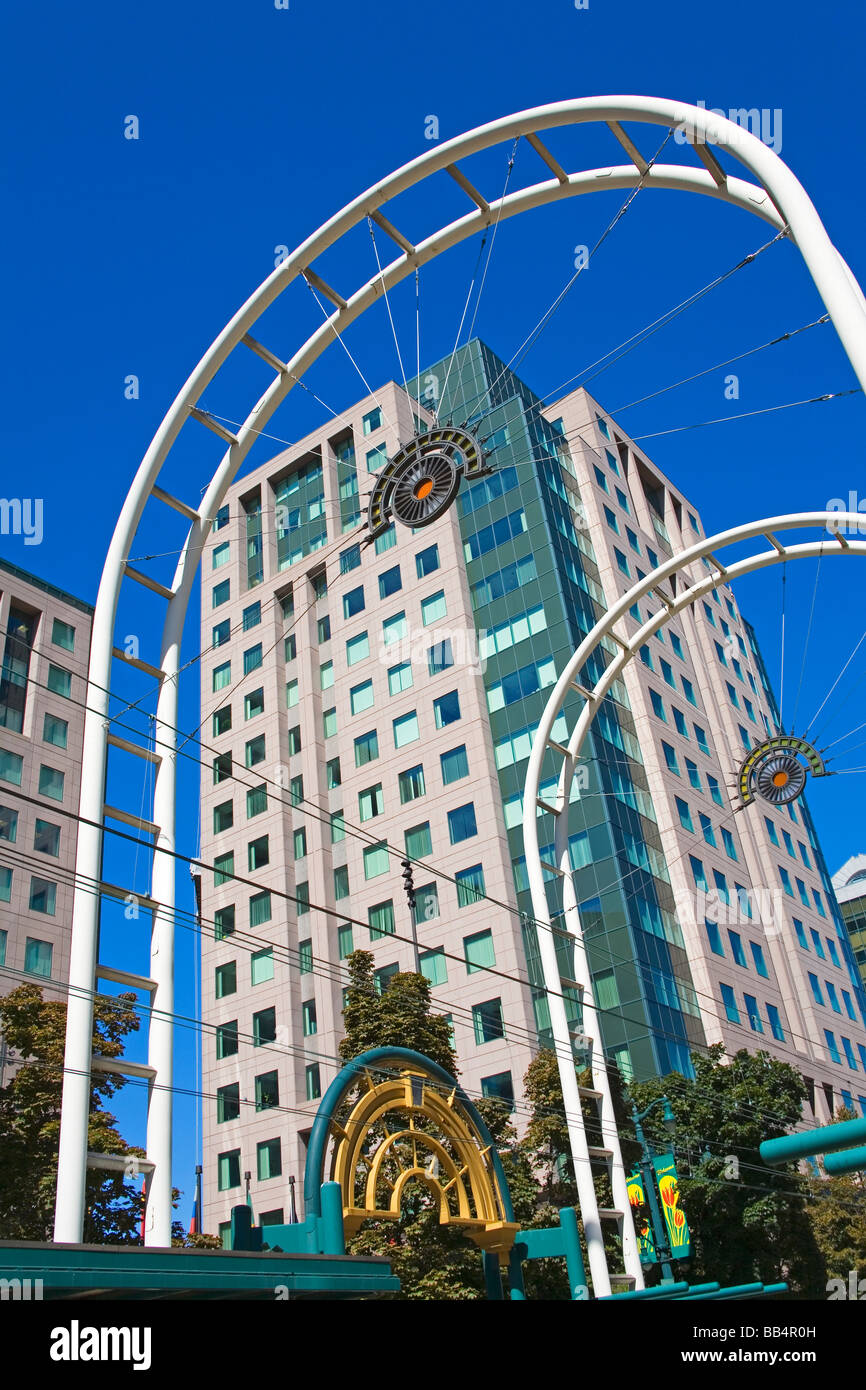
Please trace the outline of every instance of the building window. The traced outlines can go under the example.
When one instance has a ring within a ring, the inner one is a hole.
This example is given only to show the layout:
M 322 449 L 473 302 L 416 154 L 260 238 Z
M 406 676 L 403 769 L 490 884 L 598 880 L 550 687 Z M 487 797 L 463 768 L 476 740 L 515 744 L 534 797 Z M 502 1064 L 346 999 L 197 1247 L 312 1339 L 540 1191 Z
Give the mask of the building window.
M 425 783 L 423 765 L 419 764 L 399 774 L 398 779 L 400 798 L 401 804 L 405 804 L 425 794 Z
M 386 530 L 376 536 L 374 544 L 375 555 L 379 555 L 385 552 L 396 544 L 397 540 L 395 524 L 392 521 Z
M 482 1096 L 494 1098 L 504 1102 L 512 1111 L 514 1107 L 514 1093 L 512 1076 L 510 1070 L 481 1078 Z
M 236 992 L 237 988 L 237 969 L 235 960 L 215 967 L 215 998 L 220 999 Z
M 274 968 L 273 947 L 270 946 L 252 954 L 250 958 L 251 970 L 251 985 L 256 985 L 270 981 L 274 978 Z
M 264 690 L 260 687 L 244 697 L 244 716 L 245 720 L 256 717 L 264 712 L 265 705 L 264 698 Z
M 469 906 L 483 898 L 485 893 L 485 885 L 483 868 L 480 864 L 456 872 L 455 877 L 457 888 L 457 904 L 458 908 Z
M 24 969 L 26 973 L 45 978 L 51 978 L 53 958 L 53 947 L 52 943 L 37 939 L 27 937 L 25 944 L 25 954 Z
M 395 922 L 393 902 L 390 900 L 373 906 L 368 909 L 368 921 L 371 940 L 375 940 L 384 935 L 391 935 L 395 933 Z
M 305 858 L 307 853 L 306 827 L 299 827 L 293 831 L 293 856 L 295 861 Z
M 56 883 L 33 876 L 30 882 L 29 907 L 31 911 L 40 913 L 45 915 L 54 916 L 56 911 L 56 897 L 57 887 Z
M 238 1023 L 236 1019 L 216 1027 L 216 1060 L 222 1060 L 232 1056 L 237 1055 L 239 1047 L 238 1032 Z
M 415 554 L 416 575 L 419 580 L 424 578 L 438 569 L 440 564 L 438 546 L 435 544 Z
M 360 792 L 358 797 L 359 807 L 359 817 L 362 823 L 384 813 L 384 801 L 382 784 L 377 784 L 373 787 Z
M 0 780 L 6 781 L 15 786 L 20 786 L 22 780 L 23 758 L 8 750 L 0 749 Z
M 318 1063 L 308 1065 L 305 1069 L 306 1091 L 306 1097 L 308 1101 L 320 1099 L 321 1094 L 320 1069 Z
M 393 696 L 411 688 L 413 684 L 411 661 L 407 661 L 388 669 L 388 676 L 389 694 Z
M 212 628 L 212 645 L 214 648 L 227 643 L 230 639 L 230 620 L 227 618 Z
M 298 918 L 308 913 L 310 909 L 309 890 L 309 882 L 305 880 L 296 882 L 296 894 L 295 898 L 296 914 Z
M 55 617 L 52 626 L 52 643 L 70 652 L 74 651 L 75 627 Z
M 440 755 L 440 762 L 443 785 L 448 785 L 468 775 L 469 771 L 467 754 L 465 744 Z
M 464 954 L 466 963 L 467 973 L 473 973 L 483 968 L 494 967 L 496 963 L 492 931 L 488 929 L 464 938 Z
M 401 612 L 384 621 L 382 625 L 383 639 L 383 645 L 387 646 L 405 637 L 408 631 L 407 626 L 405 612 Z
M 368 451 L 365 456 L 367 472 L 374 473 L 387 461 L 387 445 L 383 443 Z
M 416 711 L 411 712 L 393 721 L 393 735 L 395 748 L 400 748 L 419 738 L 420 734 Z
M 493 1041 L 501 1040 L 505 1037 L 501 1000 L 497 998 L 474 1005 L 472 1009 L 473 1025 L 476 1044 L 480 1045 Z
M 340 574 L 345 575 L 361 565 L 361 549 L 360 544 L 355 544 L 340 553 Z
M 317 621 L 317 638 L 320 645 L 329 640 L 331 636 L 330 619 L 328 614 L 321 616 Z
M 712 952 L 724 958 L 724 951 L 720 931 L 718 925 L 708 919 L 705 919 L 705 926 L 710 946 Z
M 267 792 L 266 785 L 264 783 L 246 790 L 246 814 L 248 819 L 263 813 L 267 810 Z
M 370 652 L 368 633 L 364 631 L 346 642 L 347 665 L 350 667 L 369 656 Z
M 448 822 L 450 842 L 456 844 L 477 834 L 477 827 L 474 804 L 471 802 L 448 812 Z
M 63 771 L 41 764 L 39 772 L 38 790 L 40 795 L 59 801 L 63 800 L 64 793 L 65 775 Z
M 733 988 L 723 982 L 720 986 L 722 1002 L 724 1007 L 727 1020 L 732 1023 L 739 1024 L 740 1018 Z
M 250 897 L 249 906 L 250 924 L 251 928 L 262 926 L 272 919 L 272 906 L 270 890 L 265 890 Z
M 419 953 L 421 972 L 432 986 L 447 983 L 447 969 L 444 951 L 441 947 Z
M 679 797 L 675 797 L 675 804 L 681 826 L 688 831 L 694 833 L 694 828 L 689 807 L 687 803 Z
M 66 750 L 68 739 L 68 722 L 50 713 L 46 713 L 44 717 L 43 730 L 43 742 Z
M 230 800 L 213 807 L 213 825 L 214 833 L 219 833 L 233 827 L 233 802 Z
M 345 838 L 345 823 L 342 809 L 330 813 L 330 838 L 332 844 L 337 843 Z
M 333 870 L 334 888 L 334 895 L 336 900 L 341 900 L 349 896 L 350 889 L 349 884 L 348 866 L 339 866 Z
M 236 914 L 234 905 L 228 905 L 214 910 L 214 940 L 223 940 L 235 931 Z
M 18 811 L 4 806 L 0 806 L 0 839 L 9 843 L 15 843 L 17 835 Z
M 218 736 L 229 731 L 232 727 L 231 706 L 225 706 L 213 713 L 212 722 L 213 735 Z
M 299 974 L 311 973 L 313 969 L 313 963 L 312 942 L 311 938 L 298 941 Z
M 755 942 L 750 942 L 750 948 L 757 974 L 765 978 L 769 978 L 769 974 L 761 945 Z
M 432 842 L 429 821 L 405 831 L 405 849 L 407 857 L 420 859 L 432 855 Z
M 224 1123 L 238 1119 L 240 1114 L 240 1106 L 239 1083 L 233 1083 L 217 1089 L 217 1123 Z
M 350 701 L 351 713 L 355 715 L 372 707 L 374 702 L 373 680 L 368 680 L 350 689 Z
M 339 757 L 329 759 L 326 765 L 326 783 L 329 790 L 335 789 L 341 785 L 341 766 Z
M 770 1025 L 772 1035 L 777 1041 L 785 1042 L 785 1035 L 778 1008 L 768 1002 L 766 1005 L 767 1018 Z
M 364 610 L 365 606 L 364 589 L 362 585 L 350 591 L 343 596 L 343 613 L 346 620 L 350 619 Z
M 458 692 L 455 690 L 434 700 L 434 712 L 436 729 L 440 729 L 459 720 L 461 716 Z
M 378 577 L 379 597 L 383 600 L 400 591 L 402 586 L 400 566 L 396 565 L 385 571 Z
M 278 1071 L 273 1070 L 255 1077 L 255 1107 L 257 1112 L 263 1110 L 277 1107 L 279 1103 Z
M 252 871 L 265 867 L 269 862 L 269 838 L 266 834 L 248 843 L 248 869 Z
M 447 616 L 447 609 L 444 591 L 438 592 L 421 601 L 421 610 L 422 624 L 426 626 Z
M 281 1176 L 282 1172 L 281 1151 L 281 1145 L 279 1137 L 257 1143 L 257 1179 L 262 1181 Z
M 343 960 L 353 953 L 354 948 L 352 923 L 345 923 L 338 926 L 338 949 L 339 959 Z
M 288 750 L 289 756 L 294 756 L 302 751 L 302 741 L 300 724 L 289 728 L 287 736 Z
M 230 600 L 230 580 L 226 579 L 215 586 L 212 592 L 212 608 L 215 608 Z
M 433 920 L 440 916 L 440 910 L 437 885 L 434 883 L 418 886 L 415 891 L 415 899 L 414 920 L 416 924 Z
M 434 676 L 454 666 L 454 661 L 452 643 L 450 637 L 437 642 L 428 649 L 428 675 Z
M 355 767 L 361 767 L 378 758 L 379 754 L 377 731 L 373 730 L 355 738 L 354 744 Z
M 241 1181 L 240 1160 L 240 1148 L 232 1151 L 223 1153 L 218 1156 L 218 1191 L 226 1191 L 240 1186 Z
M 389 858 L 386 841 L 363 849 L 363 859 L 365 880 L 369 880 L 388 871 L 389 863 Z

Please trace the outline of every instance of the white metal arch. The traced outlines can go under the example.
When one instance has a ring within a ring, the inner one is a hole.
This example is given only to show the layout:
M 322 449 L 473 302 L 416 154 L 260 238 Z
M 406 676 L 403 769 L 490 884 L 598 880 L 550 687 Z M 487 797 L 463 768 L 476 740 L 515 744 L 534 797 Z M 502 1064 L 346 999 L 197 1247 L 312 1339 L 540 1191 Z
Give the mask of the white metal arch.
M 609 1292 L 610 1285 L 569 1034 L 544 879 L 545 869 L 555 872 L 563 884 L 563 928 L 574 937 L 574 979 L 584 996 L 583 1033 L 591 1040 L 593 1088 L 601 1092 L 602 1145 L 615 1155 L 611 1164 L 614 1207 L 624 1213 L 623 1249 L 626 1272 L 639 1273 L 626 1185 L 575 886 L 570 866 L 568 824 L 569 795 L 581 750 L 601 701 L 643 644 L 676 615 L 719 586 L 754 571 L 792 559 L 834 555 L 866 555 L 866 541 L 851 539 L 839 532 L 859 535 L 863 517 L 855 513 L 819 512 L 779 516 L 736 527 L 704 540 L 666 561 L 628 590 L 591 630 L 558 677 L 541 718 L 529 758 L 524 790 L 523 839 L 534 916 L 539 924 L 538 943 L 548 994 L 550 1014 L 562 1085 L 582 1215 L 594 1287 Z M 566 745 L 551 741 L 552 730 L 568 696 L 577 690 L 585 702 Z M 580 685 L 580 672 L 605 638 L 611 639 L 617 652 L 591 690 Z M 661 601 L 661 609 L 629 636 L 617 628 L 635 602 L 649 595 Z M 563 758 L 554 802 L 540 797 L 543 759 L 550 748 Z M 710 570 L 672 597 L 659 588 L 664 581 L 706 558 Z M 771 548 L 724 566 L 716 557 L 727 547 L 757 538 L 769 540 Z M 539 809 L 554 816 L 554 850 L 552 864 L 541 860 L 538 830 Z M 773 538 L 776 531 L 822 527 L 824 538 L 785 546 Z
M 434 148 L 362 193 L 310 236 L 253 293 L 213 342 L 169 408 L 133 480 L 110 543 L 97 597 L 88 675 L 76 882 L 99 881 L 104 819 L 108 815 L 104 791 L 110 740 L 109 700 L 117 603 L 124 577 L 144 584 L 167 602 L 158 662 L 140 663 L 146 673 L 158 672 L 161 682 L 155 730 L 156 747 L 176 747 L 180 642 L 193 583 L 212 518 L 262 428 L 296 382 L 340 332 L 361 315 L 382 294 L 424 264 L 496 220 L 583 192 L 643 187 L 698 192 L 749 210 L 789 235 L 800 250 L 861 384 L 866 388 L 866 304 L 855 279 L 832 244 L 809 197 L 786 165 L 754 135 L 704 109 L 661 98 L 619 96 L 586 98 L 533 108 L 485 125 Z M 170 1243 L 174 860 L 168 852 L 175 849 L 176 755 L 170 752 L 157 761 L 152 822 L 155 849 L 151 897 L 161 907 L 154 909 L 150 977 L 139 982 L 152 997 L 147 1075 L 150 1085 L 148 1112 L 148 1244 Z M 69 998 L 55 1227 L 57 1241 L 79 1241 L 83 1226 L 91 1059 L 92 993 L 97 972 L 99 899 L 78 888 L 74 896 Z M 250 337 L 250 331 L 266 309 L 301 275 L 337 306 L 328 321 L 285 361 Z M 474 203 L 474 210 L 413 246 L 380 212 L 394 197 L 446 169 Z M 402 253 L 346 299 L 319 279 L 312 262 L 370 215 Z M 457 167 L 457 159 L 524 136 L 554 176 L 502 199 L 485 199 Z M 255 351 L 276 374 L 234 435 L 198 407 L 202 394 L 238 346 Z M 229 444 L 198 507 L 190 505 L 159 488 L 158 477 L 181 430 L 192 417 Z M 191 523 L 171 586 L 163 586 L 131 569 L 126 561 L 146 504 L 152 499 L 169 506 Z M 539 131 L 589 122 L 606 122 L 629 156 L 629 164 L 568 174 L 540 141 Z M 622 121 L 691 129 L 703 168 L 647 164 L 621 128 Z M 726 176 L 708 146 L 726 148 L 759 182 Z

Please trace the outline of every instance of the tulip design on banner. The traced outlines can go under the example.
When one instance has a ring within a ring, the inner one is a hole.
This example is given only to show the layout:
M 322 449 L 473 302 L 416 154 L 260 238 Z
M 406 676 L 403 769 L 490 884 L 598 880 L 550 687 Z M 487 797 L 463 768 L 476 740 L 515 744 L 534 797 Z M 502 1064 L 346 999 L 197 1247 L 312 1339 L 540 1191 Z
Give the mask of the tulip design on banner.
M 657 1259 L 651 1227 L 646 1213 L 644 1184 L 640 1172 L 636 1171 L 627 1180 L 627 1187 L 629 1202 L 632 1207 L 638 1246 L 639 1259 L 642 1264 L 653 1264 Z
M 676 1259 L 686 1259 L 690 1252 L 690 1234 L 685 1215 L 679 1204 L 679 1189 L 673 1155 L 662 1155 L 653 1158 L 662 1210 L 666 1225 L 672 1256 Z

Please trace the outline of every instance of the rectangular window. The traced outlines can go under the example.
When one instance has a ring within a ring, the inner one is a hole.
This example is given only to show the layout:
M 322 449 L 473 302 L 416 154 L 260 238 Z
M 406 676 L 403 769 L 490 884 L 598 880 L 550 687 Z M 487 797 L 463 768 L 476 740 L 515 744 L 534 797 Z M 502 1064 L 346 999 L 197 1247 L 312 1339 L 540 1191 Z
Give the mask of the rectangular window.
M 836 1041 L 834 1033 L 830 1030 L 825 1029 L 824 1034 L 829 1054 L 832 1061 L 837 1064 L 841 1064 L 841 1058 Z
M 230 640 L 230 620 L 226 619 L 212 628 L 212 646 L 217 647 L 226 643 Z
M 265 867 L 269 862 L 269 838 L 266 834 L 248 843 L 248 870 L 253 871 Z
M 386 841 L 363 849 L 363 859 L 365 880 L 369 880 L 387 872 L 389 867 L 389 858 Z
M 293 830 L 293 857 L 296 862 L 306 857 L 307 853 L 307 848 L 306 827 L 301 827 Z
M 54 715 L 46 713 L 44 717 L 43 730 L 43 742 L 65 749 L 68 741 L 68 722 Z
M 330 813 L 330 836 L 332 844 L 337 843 L 345 839 L 345 823 L 342 809 Z
M 694 828 L 689 807 L 687 803 L 676 796 L 675 803 L 681 826 L 688 831 L 694 833 Z
M 217 1123 L 223 1123 L 238 1119 L 240 1114 L 240 1104 L 239 1083 L 232 1083 L 217 1089 Z
M 312 973 L 313 966 L 312 940 L 308 938 L 309 939 L 299 940 L 298 945 L 299 974 Z
M 416 711 L 412 711 L 392 722 L 393 734 L 395 748 L 400 748 L 418 739 L 420 734 Z
M 401 590 L 402 584 L 400 566 L 396 565 L 383 572 L 378 578 L 379 597 L 383 601 Z
M 457 906 L 460 908 L 471 905 L 483 898 L 485 891 L 483 868 L 480 864 L 456 872 L 455 877 L 457 888 Z
M 261 623 L 261 605 L 260 600 L 256 602 L 244 609 L 242 616 L 242 630 L 246 631 L 250 630 Z
M 267 889 L 257 894 L 251 896 L 249 902 L 250 924 L 251 928 L 262 926 L 271 920 L 272 912 L 271 894 Z
M 245 766 L 250 769 L 265 760 L 266 752 L 265 734 L 260 734 L 245 743 Z
M 281 1142 L 279 1138 L 275 1138 L 257 1143 L 257 1179 L 262 1181 L 281 1176 L 282 1172 L 281 1149 Z
M 236 992 L 237 988 L 237 970 L 236 961 L 231 961 L 215 968 L 215 998 L 220 999 Z
M 440 564 L 438 546 L 435 544 L 417 553 L 415 557 L 416 573 L 419 580 L 424 578 L 438 569 Z
M 477 827 L 474 803 L 471 802 L 448 812 L 448 819 L 449 835 L 451 844 L 456 844 L 477 834 Z
M 778 1008 L 768 1002 L 766 1005 L 767 1018 L 770 1025 L 772 1035 L 777 1041 L 785 1042 L 785 1035 Z
M 699 817 L 703 838 L 706 843 L 712 847 L 716 847 L 715 833 L 710 820 L 705 814 L 699 812 Z
M 467 973 L 473 973 L 481 969 L 495 966 L 496 962 L 492 932 L 489 929 L 464 938 L 464 955 L 466 963 Z
M 758 943 L 750 942 L 750 948 L 757 974 L 765 978 L 769 978 L 769 974 L 761 945 Z
M 360 767 L 378 758 L 379 754 L 377 731 L 373 730 L 365 734 L 357 737 L 354 741 L 355 767 Z
M 318 643 L 321 644 L 329 640 L 331 636 L 330 619 L 327 614 L 317 619 L 317 633 Z
M 353 953 L 354 949 L 353 934 L 353 928 L 351 923 L 345 923 L 338 926 L 338 947 L 339 959 L 343 960 Z
M 306 1097 L 309 1101 L 320 1099 L 321 1095 L 321 1087 L 319 1063 L 309 1065 L 305 1067 Z
M 345 575 L 361 565 L 361 549 L 360 544 L 355 544 L 340 553 L 340 574 Z
M 302 746 L 301 727 L 298 725 L 288 729 L 287 737 L 288 751 L 290 756 L 296 755 L 302 751 Z
M 233 801 L 228 801 L 213 807 L 213 825 L 214 833 L 218 833 L 232 827 L 233 823 Z
M 236 919 L 234 905 L 227 905 L 215 910 L 214 917 L 214 940 L 220 940 L 224 939 L 235 931 Z
M 227 579 L 214 586 L 212 593 L 212 608 L 215 608 L 230 600 L 230 580 Z
M 54 617 L 52 627 L 52 643 L 70 652 L 74 651 L 75 628 L 61 619 Z
M 363 823 L 384 813 L 384 801 L 382 784 L 377 784 L 370 788 L 360 791 L 358 796 L 359 810 L 359 818 Z
M 223 542 L 215 546 L 212 552 L 212 569 L 215 570 L 223 566 L 230 561 L 230 542 Z
M 414 914 L 414 919 L 417 924 L 430 921 L 440 916 L 440 910 L 437 885 L 433 883 L 417 887 L 415 891 L 416 904 Z
M 447 963 L 443 948 L 437 948 L 420 953 L 420 962 L 421 972 L 432 986 L 447 983 Z
M 705 756 L 711 756 L 711 752 L 707 736 L 705 730 L 695 723 L 694 728 L 695 739 L 700 750 Z
M 374 702 L 373 680 L 368 680 L 350 689 L 350 706 L 353 716 L 372 707 Z
M 33 847 L 36 852 L 58 858 L 60 845 L 60 826 L 37 818 L 35 822 Z
M 218 736 L 229 731 L 232 727 L 231 710 L 231 706 L 225 706 L 213 713 L 212 722 L 213 735 Z
M 16 786 L 20 786 L 22 779 L 23 757 L 5 749 L 0 749 L 0 779 Z
M 298 918 L 308 913 L 310 909 L 309 904 L 309 882 L 305 880 L 296 882 L 295 889 L 295 898 L 296 914 Z
M 408 631 L 405 612 L 401 612 L 384 621 L 382 625 L 383 639 L 383 645 L 387 646 L 405 637 Z
M 461 716 L 458 692 L 455 690 L 434 700 L 434 708 L 435 725 L 438 730 L 459 720 Z
M 316 1003 L 314 999 L 302 1002 L 302 1028 L 304 1036 L 311 1036 L 317 1033 L 317 1018 Z
M 244 719 L 248 720 L 257 716 L 263 713 L 265 708 L 264 691 L 261 687 L 244 696 Z
M 751 1030 L 761 1033 L 763 1032 L 763 1025 L 761 1021 L 756 998 L 744 992 L 744 1001 Z
M 412 687 L 413 681 L 411 661 L 407 661 L 388 669 L 389 695 L 396 695 Z
M 742 944 L 742 940 L 739 934 L 732 930 L 728 930 L 729 941 L 734 961 L 739 966 L 743 968 L 748 968 L 746 959 Z
M 336 900 L 340 900 L 349 896 L 350 888 L 348 870 L 348 866 L 339 866 L 333 870 L 334 890 L 334 895 Z
M 440 763 L 443 785 L 448 785 L 468 775 L 469 771 L 467 754 L 465 745 L 461 745 L 440 755 Z
M 425 783 L 423 765 L 419 764 L 399 774 L 398 779 L 400 798 L 401 804 L 405 804 L 425 794 Z
M 278 1072 L 274 1070 L 255 1077 L 255 1107 L 257 1112 L 268 1109 L 278 1107 L 279 1101 Z
M 740 1018 L 733 988 L 723 982 L 720 986 L 722 1002 L 724 1007 L 727 1020 L 732 1023 L 739 1024 Z
M 273 947 L 270 946 L 252 954 L 250 958 L 251 968 L 251 985 L 256 985 L 270 981 L 274 978 L 274 968 Z
M 447 610 L 444 591 L 438 592 L 421 601 L 421 610 L 422 624 L 426 626 L 447 616 Z
M 368 632 L 364 631 L 346 642 L 347 665 L 350 667 L 362 660 L 370 656 Z
M 407 857 L 419 859 L 432 856 L 432 842 L 429 821 L 418 826 L 410 828 L 405 831 L 405 850 Z
M 478 1045 L 503 1039 L 505 1035 L 501 999 L 497 998 L 472 1006 L 473 1025 L 475 1040 Z
M 56 883 L 34 876 L 30 881 L 29 907 L 31 911 L 47 915 L 54 916 L 56 911 L 56 895 L 57 887 Z
M 231 662 L 225 662 L 213 669 L 212 676 L 212 690 L 214 693 L 230 685 L 231 681 Z
M 9 843 L 15 843 L 17 836 L 18 810 L 0 805 L 0 839 Z
M 263 656 L 263 648 L 261 643 L 257 643 L 256 645 L 244 651 L 243 656 L 243 673 L 246 675 L 259 668 L 262 664 Z
M 705 918 L 705 926 L 711 950 L 715 954 L 724 957 L 724 950 L 722 942 L 720 930 L 717 924 Z
M 395 933 L 395 922 L 393 902 L 390 900 L 373 906 L 368 909 L 368 921 L 371 940 L 375 940 L 385 935 L 391 935 Z
M 329 759 L 326 765 L 326 783 L 329 790 L 337 788 L 341 785 L 341 766 L 339 757 Z
M 817 976 L 809 971 L 807 975 L 815 1004 L 823 1006 L 824 1002 Z
M 234 874 L 234 851 L 228 851 L 214 857 L 214 886 L 217 887 L 230 880 Z
M 364 590 L 363 586 L 359 586 L 343 595 L 343 608 L 344 618 L 348 620 L 364 610 L 365 606 Z
M 216 1060 L 222 1060 L 238 1054 L 238 1023 L 236 1019 L 216 1027 Z
M 248 819 L 263 813 L 267 810 L 267 795 L 266 784 L 263 783 L 246 791 L 246 814 Z
M 675 749 L 662 740 L 661 746 L 668 770 L 679 776 L 680 772 Z
M 229 1152 L 221 1153 L 218 1157 L 218 1191 L 226 1191 L 240 1186 L 241 1182 L 240 1159 L 241 1153 L 240 1148 Z

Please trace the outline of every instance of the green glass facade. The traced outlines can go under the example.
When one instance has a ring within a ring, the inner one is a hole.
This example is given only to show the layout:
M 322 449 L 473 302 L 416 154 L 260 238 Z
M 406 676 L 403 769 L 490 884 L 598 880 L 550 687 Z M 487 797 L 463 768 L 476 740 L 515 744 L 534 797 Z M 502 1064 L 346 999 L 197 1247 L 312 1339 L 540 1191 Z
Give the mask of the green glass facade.
M 428 405 L 430 383 L 448 381 L 438 418 L 471 427 L 492 456 L 497 471 L 460 492 L 457 503 L 476 629 L 483 643 L 490 720 L 520 910 L 527 915 L 523 933 L 529 976 L 538 991 L 535 1010 L 540 1042 L 551 1041 L 523 854 L 519 813 L 529 747 L 555 677 L 605 609 L 590 537 L 573 523 L 581 501 L 566 439 L 540 412 L 541 400 L 478 339 L 447 360 L 431 366 L 408 389 Z M 620 1061 L 624 1073 L 639 1077 L 676 1070 L 691 1074 L 690 1048 L 705 1040 L 634 726 L 624 688 L 618 681 L 598 714 L 586 749 L 580 796 L 570 809 L 571 850 L 591 969 L 610 1012 L 600 1014 L 605 1051 Z M 546 889 L 552 914 L 561 913 L 561 887 L 552 873 Z M 557 778 L 559 758 L 550 751 L 541 780 Z M 567 940 L 559 944 L 561 974 L 571 976 Z M 552 817 L 542 818 L 541 843 L 553 840 Z M 572 728 L 581 702 L 576 694 L 573 708 L 566 707 L 566 723 Z M 598 678 L 599 668 L 582 673 L 584 683 Z M 579 1025 L 579 1005 L 575 996 L 569 1010 Z M 519 659 L 514 651 L 514 631 L 520 634 Z

